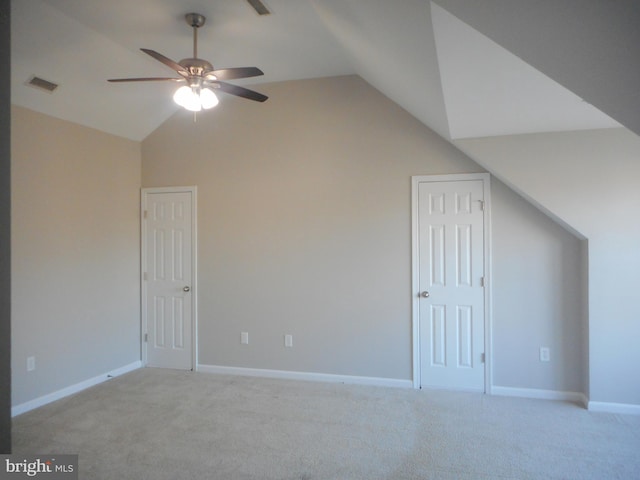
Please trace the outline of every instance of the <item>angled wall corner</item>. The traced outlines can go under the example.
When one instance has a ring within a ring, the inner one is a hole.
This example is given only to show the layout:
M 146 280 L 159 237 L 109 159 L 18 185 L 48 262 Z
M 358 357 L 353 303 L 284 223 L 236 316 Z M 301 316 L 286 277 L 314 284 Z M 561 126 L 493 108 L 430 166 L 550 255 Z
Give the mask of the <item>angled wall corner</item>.
M 590 293 L 584 311 L 588 313 L 589 398 L 593 401 L 638 405 L 640 401 L 640 384 L 635 373 L 635 365 L 640 364 L 640 352 L 632 339 L 640 337 L 640 306 L 623 300 L 635 297 L 635 285 L 640 284 L 640 254 L 636 246 L 640 243 L 640 223 L 629 221 L 630 212 L 640 211 L 640 190 L 638 182 L 640 175 L 640 138 L 625 128 L 569 132 L 560 132 L 458 140 L 454 143 L 463 151 L 564 226 L 588 240 L 588 286 L 582 288 Z
M 637 54 L 637 47 L 640 43 L 640 30 L 636 27 L 640 21 L 640 4 L 634 0 L 624 0 L 613 2 L 595 1 L 585 4 L 584 0 L 565 0 L 561 2 L 546 0 L 533 3 L 527 0 L 486 0 L 482 2 L 470 2 L 466 0 L 433 0 L 439 5 L 555 81 L 562 85 L 632 131 L 640 135 L 640 96 L 636 94 L 640 81 L 640 58 Z
M 456 139 L 539 132 L 621 127 L 618 123 L 583 100 L 575 94 L 436 4 L 431 2 L 433 26 L 438 54 L 438 62 L 450 130 L 451 138 Z

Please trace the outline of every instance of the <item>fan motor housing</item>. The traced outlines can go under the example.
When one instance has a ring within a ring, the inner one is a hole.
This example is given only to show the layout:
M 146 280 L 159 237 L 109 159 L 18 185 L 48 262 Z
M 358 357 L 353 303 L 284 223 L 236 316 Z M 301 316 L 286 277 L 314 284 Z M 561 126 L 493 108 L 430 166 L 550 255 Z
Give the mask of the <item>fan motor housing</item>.
M 187 58 L 179 61 L 178 63 L 182 66 L 188 70 L 191 75 L 201 76 L 209 72 L 214 70 L 213 65 L 209 62 L 205 60 L 197 58 Z

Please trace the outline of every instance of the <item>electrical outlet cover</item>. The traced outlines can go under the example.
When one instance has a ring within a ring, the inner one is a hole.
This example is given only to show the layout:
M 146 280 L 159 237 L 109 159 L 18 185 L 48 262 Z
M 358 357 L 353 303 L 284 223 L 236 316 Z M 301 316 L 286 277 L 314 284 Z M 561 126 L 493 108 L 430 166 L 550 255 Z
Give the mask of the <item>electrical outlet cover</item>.
M 540 350 L 540 361 L 543 362 L 549 362 L 550 360 L 550 349 L 547 347 L 541 347 Z

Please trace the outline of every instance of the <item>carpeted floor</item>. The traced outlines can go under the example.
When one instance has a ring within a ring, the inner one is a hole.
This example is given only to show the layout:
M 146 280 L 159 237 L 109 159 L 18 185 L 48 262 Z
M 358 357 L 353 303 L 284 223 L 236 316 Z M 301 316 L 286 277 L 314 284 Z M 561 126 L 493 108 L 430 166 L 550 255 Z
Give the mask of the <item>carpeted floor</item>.
M 627 480 L 640 479 L 640 417 L 593 413 L 570 403 L 487 396 L 477 394 L 428 391 L 214 375 L 143 368 L 13 419 L 13 453 L 54 454 L 79 454 L 80 478 L 95 480 L 190 479 L 251 480 L 451 479 L 462 480 L 503 479 L 534 479 Z

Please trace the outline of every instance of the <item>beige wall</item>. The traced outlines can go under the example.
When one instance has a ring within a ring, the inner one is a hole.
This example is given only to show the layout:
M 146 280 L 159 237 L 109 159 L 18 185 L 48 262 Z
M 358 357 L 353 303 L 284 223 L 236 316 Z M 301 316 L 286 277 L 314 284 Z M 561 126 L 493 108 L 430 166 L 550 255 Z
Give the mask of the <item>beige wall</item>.
M 265 105 L 227 97 L 216 110 L 196 117 L 181 111 L 140 144 L 19 108 L 12 108 L 13 268 L 13 406 L 132 363 L 139 359 L 139 186 L 199 185 L 199 360 L 201 364 L 411 379 L 410 175 L 475 172 L 483 169 L 357 77 L 338 77 L 260 86 L 271 98 Z M 580 322 L 581 248 L 579 241 L 494 178 L 492 194 L 493 215 L 494 385 L 505 387 L 584 391 L 584 328 Z M 540 345 L 552 347 L 552 363 L 542 364 L 537 360 Z M 37 370 L 26 374 L 26 356 L 36 356 Z M 282 335 L 294 334 L 294 348 L 284 349 Z M 239 332 L 249 331 L 250 345 L 240 346 Z
M 582 307 L 586 300 L 582 286 L 585 275 L 585 264 L 580 240 L 550 219 L 494 177 L 492 183 L 492 197 L 493 299 L 494 382 L 496 386 L 587 393 L 587 365 L 585 358 L 587 351 L 587 326 Z M 539 362 L 539 347 L 549 347 L 551 362 Z
M 198 185 L 199 269 L 199 362 L 203 364 L 407 379 L 411 379 L 411 279 L 410 176 L 415 175 L 476 172 L 484 170 L 358 77 L 339 77 L 263 85 L 258 89 L 271 97 L 264 105 L 226 97 L 216 110 L 198 115 L 196 124 L 191 113 L 179 112 L 142 143 L 143 186 Z M 580 303 L 571 290 L 580 283 L 579 242 L 504 186 L 497 185 L 493 198 L 496 281 L 494 296 L 501 330 L 494 343 L 496 384 L 513 387 L 584 391 L 580 354 L 583 340 L 580 330 Z M 535 247 L 536 261 L 521 261 L 522 269 L 510 268 L 518 254 L 526 256 L 523 239 Z M 541 365 L 537 357 L 540 345 L 550 346 L 557 362 Z M 529 310 L 508 300 L 514 295 L 546 306 Z M 533 269 L 533 280 L 548 287 L 537 289 L 537 298 L 526 297 L 531 287 L 527 269 Z M 283 334 L 294 334 L 294 348 L 283 348 Z M 250 345 L 240 345 L 240 331 L 249 331 Z M 557 262 L 564 250 L 570 260 Z M 551 311 L 564 307 L 563 316 Z
M 12 107 L 12 332 L 13 402 L 14 406 L 139 360 L 139 222 L 140 144 L 18 107 Z M 26 373 L 27 356 L 36 356 L 36 371 Z

